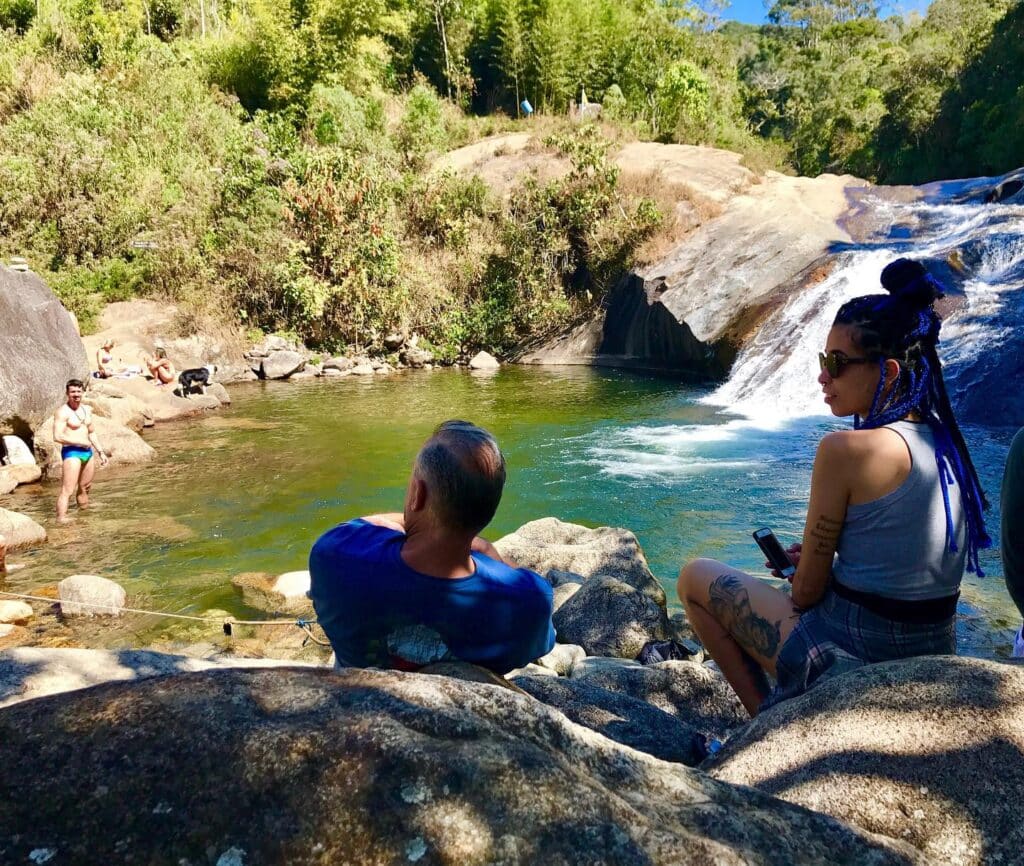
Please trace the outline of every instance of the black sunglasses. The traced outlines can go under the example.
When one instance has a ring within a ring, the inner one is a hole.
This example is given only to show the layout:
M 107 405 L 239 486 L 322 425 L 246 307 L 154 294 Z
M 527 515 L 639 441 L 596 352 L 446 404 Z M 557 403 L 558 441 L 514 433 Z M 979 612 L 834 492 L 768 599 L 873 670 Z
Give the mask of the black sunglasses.
M 836 350 L 833 350 L 826 353 L 819 353 L 818 357 L 820 370 L 828 373 L 831 378 L 836 378 L 842 373 L 846 366 L 854 364 L 871 363 L 877 363 L 877 358 L 857 357 L 849 357 Z

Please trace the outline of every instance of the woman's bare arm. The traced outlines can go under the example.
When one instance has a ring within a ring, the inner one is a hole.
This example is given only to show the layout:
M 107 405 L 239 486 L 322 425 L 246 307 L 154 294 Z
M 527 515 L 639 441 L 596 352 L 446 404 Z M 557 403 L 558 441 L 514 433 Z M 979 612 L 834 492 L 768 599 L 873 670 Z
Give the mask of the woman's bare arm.
M 799 608 L 808 608 L 820 601 L 826 591 L 832 570 L 833 561 L 849 500 L 849 475 L 853 461 L 847 436 L 843 433 L 833 433 L 825 436 L 819 445 L 812 473 L 810 497 L 801 550 L 796 572 L 793 578 L 792 600 Z

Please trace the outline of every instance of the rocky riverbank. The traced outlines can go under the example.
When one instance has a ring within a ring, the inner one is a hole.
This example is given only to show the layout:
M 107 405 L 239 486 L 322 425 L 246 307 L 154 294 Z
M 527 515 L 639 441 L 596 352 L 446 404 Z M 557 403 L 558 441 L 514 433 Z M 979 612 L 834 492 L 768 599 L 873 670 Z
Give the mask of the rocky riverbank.
M 669 617 L 664 594 L 632 532 L 609 527 L 591 529 L 545 517 L 495 542 L 504 553 L 541 572 L 555 587 L 557 644 L 553 652 L 503 679 L 469 664 L 429 664 L 420 674 L 331 669 L 328 652 L 295 628 L 240 629 L 230 637 L 188 626 L 160 652 L 21 647 L 0 652 L 0 730 L 8 749 L 0 770 L 0 828 L 0 860 L 19 863 L 36 851 L 53 851 L 54 862 L 269 863 L 337 862 L 525 863 L 825 863 L 974 864 L 1015 862 L 1024 838 L 1015 795 L 1024 780 L 1024 665 L 939 656 L 871 666 L 830 680 L 750 721 L 725 681 L 693 641 L 683 617 Z M 260 617 L 311 615 L 305 571 L 283 575 L 238 575 L 234 587 Z M 126 602 L 116 587 L 81 579 L 56 588 L 54 605 L 35 604 L 37 616 L 96 625 L 118 620 L 81 617 L 83 598 L 118 607 Z M 689 657 L 644 665 L 634 659 L 638 646 L 674 638 Z

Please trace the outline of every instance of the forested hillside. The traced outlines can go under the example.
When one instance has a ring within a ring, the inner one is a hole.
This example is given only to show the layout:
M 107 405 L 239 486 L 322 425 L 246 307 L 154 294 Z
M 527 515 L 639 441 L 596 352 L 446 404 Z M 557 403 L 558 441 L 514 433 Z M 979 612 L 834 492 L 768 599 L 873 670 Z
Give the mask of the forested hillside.
M 348 344 L 378 350 L 387 331 L 406 327 L 425 335 L 444 358 L 482 347 L 502 352 L 561 327 L 596 304 L 663 219 L 664 206 L 624 191 L 607 156 L 611 141 L 634 138 L 709 144 L 741 151 L 752 165 L 807 173 L 842 170 L 893 183 L 1006 171 L 1024 160 L 1024 10 L 1009 0 L 936 0 L 924 20 L 880 19 L 870 2 L 779 0 L 764 28 L 723 24 L 712 14 L 679 0 L 0 0 L 0 256 L 24 255 L 89 326 L 102 302 L 146 293 L 176 299 L 192 317 L 223 316 L 257 329 L 287 331 L 331 350 Z M 567 177 L 547 184 L 523 182 L 505 202 L 473 180 L 428 175 L 433 156 L 491 133 L 515 128 L 532 131 L 547 150 L 573 164 Z M 570 124 L 564 114 L 582 89 L 604 112 L 601 127 Z M 537 110 L 529 120 L 519 115 L 524 98 Z

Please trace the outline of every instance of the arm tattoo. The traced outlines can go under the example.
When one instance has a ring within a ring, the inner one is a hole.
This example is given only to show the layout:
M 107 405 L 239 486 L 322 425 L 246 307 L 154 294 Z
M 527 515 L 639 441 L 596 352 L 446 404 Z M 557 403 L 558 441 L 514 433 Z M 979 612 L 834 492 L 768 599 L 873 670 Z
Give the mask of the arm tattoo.
M 809 534 L 815 539 L 814 553 L 820 555 L 832 555 L 836 550 L 840 533 L 843 525 L 843 521 L 838 521 L 821 514 Z
M 772 658 L 778 650 L 781 638 L 780 631 L 781 619 L 773 624 L 752 610 L 748 591 L 740 578 L 732 574 L 723 574 L 715 579 L 709 589 L 709 610 L 716 618 L 745 649 L 751 650 L 766 658 Z

